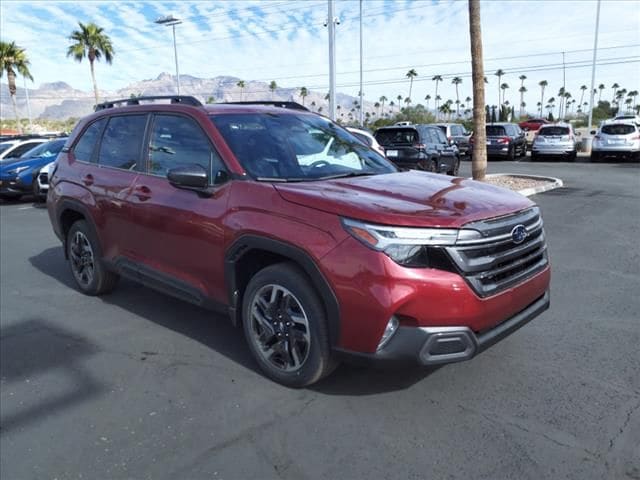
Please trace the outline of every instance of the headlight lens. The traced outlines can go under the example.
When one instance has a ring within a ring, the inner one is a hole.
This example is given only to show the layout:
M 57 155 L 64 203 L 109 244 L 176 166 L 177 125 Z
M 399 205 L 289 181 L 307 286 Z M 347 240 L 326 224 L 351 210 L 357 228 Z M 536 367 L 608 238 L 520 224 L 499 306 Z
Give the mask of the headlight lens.
M 25 170 L 29 168 L 28 166 L 22 166 L 8 171 L 7 173 L 10 175 L 16 175 Z
M 479 232 L 472 230 L 467 230 L 432 228 L 395 227 L 376 225 L 344 218 L 342 222 L 344 227 L 350 234 L 370 248 L 383 252 L 397 263 L 409 267 L 429 267 L 429 247 L 454 245 L 459 238 L 470 239 L 480 236 Z

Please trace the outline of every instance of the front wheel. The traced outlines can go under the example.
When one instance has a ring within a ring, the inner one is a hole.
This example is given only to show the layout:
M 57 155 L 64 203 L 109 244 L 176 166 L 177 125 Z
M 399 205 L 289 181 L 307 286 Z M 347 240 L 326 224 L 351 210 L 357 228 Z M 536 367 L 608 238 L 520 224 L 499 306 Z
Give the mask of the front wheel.
M 33 180 L 32 187 L 34 199 L 35 202 L 44 202 L 46 199 L 46 193 L 43 193 L 40 188 L 37 178 Z
M 243 297 L 242 319 L 245 336 L 250 349 L 259 366 L 268 377 L 277 382 L 288 387 L 303 387 L 314 383 L 330 373 L 335 367 L 330 350 L 328 329 L 324 309 L 322 304 L 306 275 L 293 264 L 279 263 L 265 268 L 256 274 L 250 281 Z
M 458 176 L 459 172 L 460 162 L 460 158 L 461 157 L 457 156 L 454 161 L 454 165 L 452 169 L 447 172 L 448 175 L 454 176 Z
M 81 292 L 87 295 L 99 295 L 108 293 L 114 288 L 118 280 L 118 275 L 107 270 L 101 258 L 99 244 L 89 224 L 84 220 L 78 220 L 71 227 L 67 235 L 66 244 L 67 254 L 72 274 L 77 285 Z

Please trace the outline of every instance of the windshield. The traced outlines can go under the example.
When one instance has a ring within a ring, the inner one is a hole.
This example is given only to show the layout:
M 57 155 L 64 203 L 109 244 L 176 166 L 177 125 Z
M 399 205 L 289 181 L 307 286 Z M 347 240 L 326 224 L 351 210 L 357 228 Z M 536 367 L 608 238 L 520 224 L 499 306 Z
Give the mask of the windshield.
M 628 124 L 617 124 L 613 125 L 607 125 L 603 126 L 601 130 L 603 134 L 616 135 L 626 135 L 635 132 L 635 126 Z
M 42 143 L 30 150 L 23 154 L 20 158 L 42 158 L 51 157 L 53 158 L 57 156 L 63 148 L 66 141 L 66 137 L 65 139 L 54 140 L 49 142 Z
M 486 135 L 489 136 L 504 136 L 506 135 L 506 131 L 504 127 L 502 126 L 495 126 L 490 125 L 486 126 Z
M 544 127 L 540 129 L 539 134 L 541 136 L 561 136 L 570 134 L 569 127 L 554 126 L 552 127 Z
M 333 178 L 344 176 L 367 175 L 395 172 L 397 169 L 378 153 L 365 146 L 348 132 L 324 117 L 305 114 L 247 113 L 249 114 L 223 114 L 210 117 L 229 147 L 245 169 L 258 180 L 273 181 L 300 181 Z

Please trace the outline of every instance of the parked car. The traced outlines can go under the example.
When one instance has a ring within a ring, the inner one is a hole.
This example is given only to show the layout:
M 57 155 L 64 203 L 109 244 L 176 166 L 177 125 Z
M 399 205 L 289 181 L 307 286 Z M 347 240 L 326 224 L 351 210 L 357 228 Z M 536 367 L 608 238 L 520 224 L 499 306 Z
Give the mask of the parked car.
M 384 148 L 382 148 L 373 135 L 368 131 L 352 127 L 346 127 L 346 129 L 365 144 L 379 153 L 384 156 L 385 154 Z
M 20 157 L 30 150 L 37 146 L 39 144 L 49 141 L 49 139 L 35 137 L 37 138 L 25 138 L 27 139 L 20 138 L 4 141 L 0 143 L 0 163 L 3 163 L 7 161 L 12 161 Z
M 592 142 L 591 157 L 591 161 L 597 161 L 606 158 L 624 158 L 640 160 L 640 127 L 634 123 L 629 121 L 622 121 L 620 122 L 608 122 L 604 124 L 597 131 L 591 131 L 591 135 L 595 135 Z
M 445 135 L 450 145 L 456 144 L 460 154 L 466 156 L 471 155 L 471 153 L 469 141 L 471 134 L 465 130 L 463 125 L 455 123 L 438 123 L 434 125 L 439 127 Z
M 526 155 L 527 147 L 525 134 L 517 124 L 509 123 L 494 123 L 486 125 L 487 157 L 502 157 L 513 161 L 518 156 L 523 157 Z M 470 142 L 474 143 L 474 138 L 472 135 Z
M 560 123 L 562 124 L 544 125 L 539 129 L 533 142 L 531 154 L 531 159 L 535 161 L 540 157 L 544 156 L 548 156 L 565 158 L 570 161 L 575 161 L 577 155 L 576 140 L 576 136 L 572 126 L 569 124 Z
M 386 157 L 401 169 L 406 170 L 411 169 L 446 173 L 454 176 L 458 174 L 460 159 L 457 148 L 451 147 L 447 139 L 441 129 L 432 125 L 406 125 L 404 126 L 391 126 L 379 128 L 374 135 L 379 144 L 385 149 Z
M 529 199 L 514 192 L 472 180 L 416 171 L 403 172 L 329 119 L 293 105 L 203 105 L 194 98 L 182 96 L 160 105 L 161 97 L 142 98 L 151 103 L 131 105 L 130 98 L 99 105 L 96 112 L 80 121 L 58 159 L 47 198 L 50 221 L 63 246 L 76 287 L 87 295 L 102 295 L 113 289 L 122 275 L 166 293 L 227 314 L 243 330 L 250 350 L 260 368 L 269 378 L 293 388 L 308 385 L 329 374 L 341 360 L 430 366 L 470 359 L 533 319 L 549 307 L 550 269 L 540 209 Z M 308 166 L 298 161 L 324 149 L 330 137 L 334 149 Z
M 621 115 L 617 115 L 613 120 L 615 122 L 629 122 L 633 123 L 637 126 L 640 127 L 640 116 L 636 115 L 632 115 L 622 114 Z
M 530 118 L 530 119 L 523 121 L 518 124 L 521 129 L 527 131 L 538 131 L 541 126 L 552 123 L 544 118 Z
M 40 168 L 54 160 L 62 149 L 66 141 L 66 138 L 62 138 L 38 144 L 18 159 L 10 160 L 6 160 L 0 164 L 0 198 L 7 200 L 11 199 L 16 200 L 25 194 L 34 192 L 36 185 L 36 179 L 39 172 Z
M 36 180 L 34 184 L 34 189 L 33 193 L 36 201 L 42 202 L 42 201 L 46 200 L 47 193 L 49 188 L 49 178 L 52 173 L 56 163 L 57 162 L 53 161 L 42 167 L 37 175 Z

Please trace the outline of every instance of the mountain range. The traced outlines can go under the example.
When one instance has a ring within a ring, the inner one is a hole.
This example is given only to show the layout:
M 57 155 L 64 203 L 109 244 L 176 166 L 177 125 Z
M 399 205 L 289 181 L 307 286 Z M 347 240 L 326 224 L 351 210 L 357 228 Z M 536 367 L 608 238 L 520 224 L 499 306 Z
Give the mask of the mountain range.
M 93 92 L 74 89 L 65 82 L 42 83 L 38 88 L 32 89 L 17 88 L 16 101 L 20 117 L 27 118 L 29 106 L 33 119 L 65 120 L 72 117 L 79 118 L 92 112 L 94 104 Z M 278 88 L 272 93 L 267 83 L 255 81 L 245 81 L 245 87 L 241 89 L 237 84 L 241 79 L 230 76 L 220 76 L 213 78 L 200 78 L 188 75 L 180 75 L 181 94 L 194 96 L 204 103 L 209 102 L 249 101 L 270 100 L 303 102 L 299 88 Z M 135 82 L 121 89 L 114 91 L 100 91 L 100 101 L 104 101 L 128 98 L 132 95 L 139 96 L 175 95 L 176 91 L 175 76 L 162 72 L 158 77 Z M 357 119 L 358 110 L 351 112 L 359 98 L 337 92 L 336 97 L 338 109 L 337 116 L 347 122 L 350 113 Z M 326 92 L 309 91 L 303 103 L 313 111 L 328 112 L 328 101 L 324 99 Z M 14 115 L 7 84 L 3 82 L 0 86 L 0 119 L 13 119 Z M 374 115 L 378 113 L 373 103 L 364 101 L 364 111 Z M 30 101 L 28 106 L 26 93 Z

